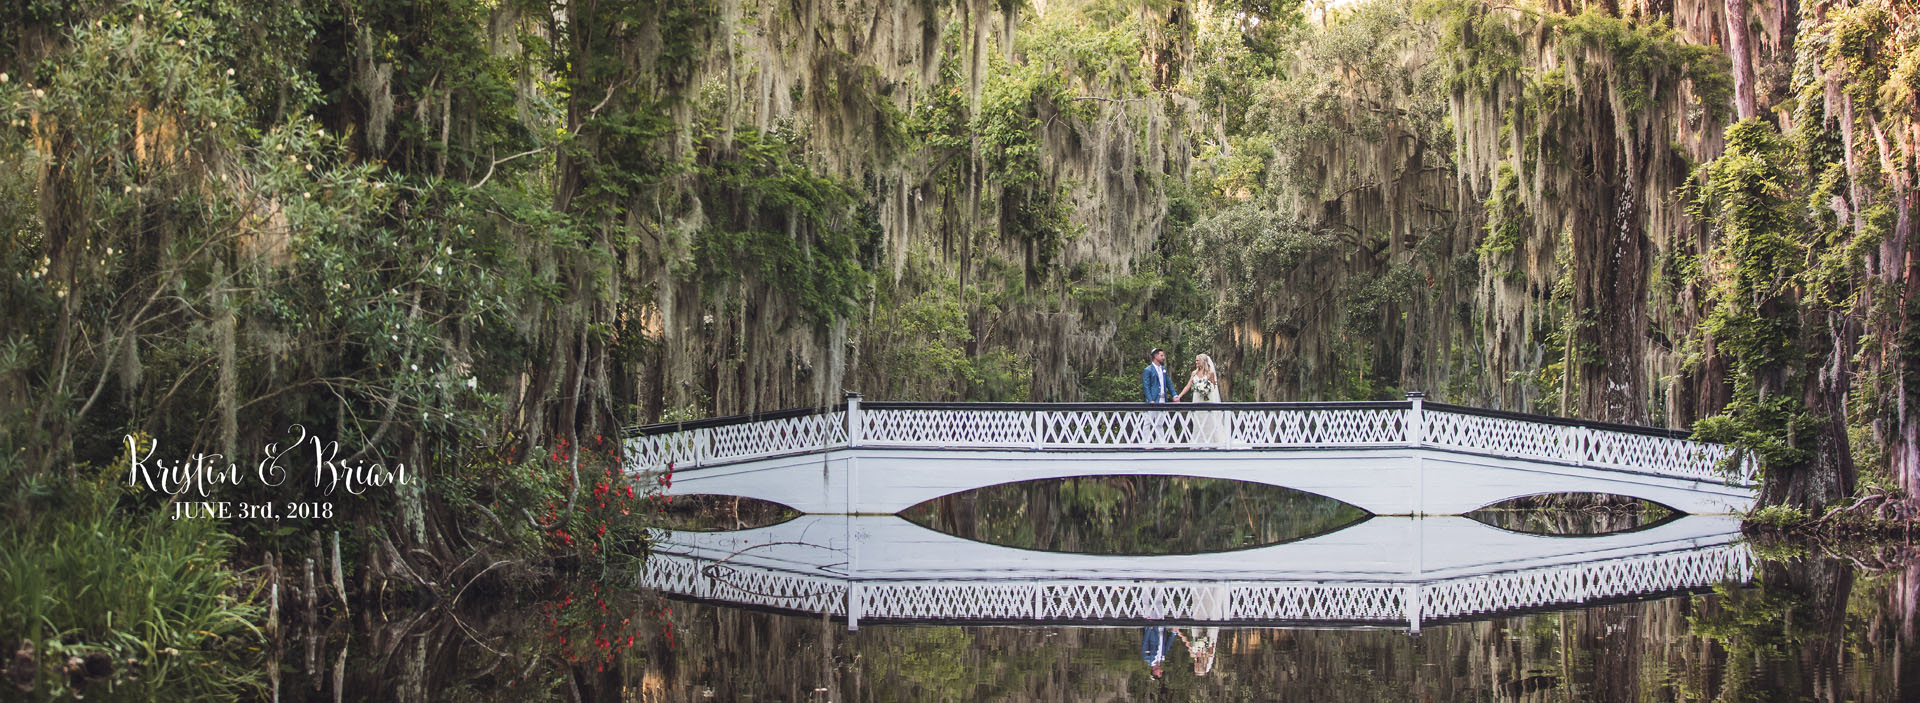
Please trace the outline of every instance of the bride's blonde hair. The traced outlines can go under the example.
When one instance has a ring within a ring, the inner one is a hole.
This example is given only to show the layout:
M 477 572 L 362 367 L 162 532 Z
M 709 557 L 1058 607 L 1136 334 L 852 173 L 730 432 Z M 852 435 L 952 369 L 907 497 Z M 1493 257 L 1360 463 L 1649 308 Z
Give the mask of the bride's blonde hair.
M 1208 354 L 1202 353 L 1197 355 L 1197 359 L 1202 362 L 1209 379 L 1218 382 L 1217 370 L 1211 357 Z

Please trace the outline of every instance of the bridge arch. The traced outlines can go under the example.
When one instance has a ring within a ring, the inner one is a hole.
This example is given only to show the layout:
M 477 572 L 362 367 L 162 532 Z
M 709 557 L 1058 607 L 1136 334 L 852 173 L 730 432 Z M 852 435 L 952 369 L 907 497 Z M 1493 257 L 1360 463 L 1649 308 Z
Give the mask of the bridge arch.
M 1242 472 L 1175 467 L 1165 471 L 1150 470 L 1121 473 L 1112 473 L 1100 470 L 1067 468 L 1057 471 L 1043 471 L 1047 474 L 1037 478 L 1012 478 L 994 483 L 963 488 L 931 497 L 908 506 L 902 512 L 935 501 L 981 491 L 1046 481 L 1095 478 L 1128 478 L 1133 477 L 1199 479 L 1247 484 L 1282 489 L 1314 498 L 1330 501 L 1354 508 L 1363 514 L 1362 519 L 1374 515 L 1363 507 L 1337 497 L 1316 492 L 1278 481 L 1245 476 Z
M 1738 513 L 1751 503 L 1751 489 L 1704 482 L 1474 455 L 1422 448 L 1378 448 L 1331 450 L 1236 450 L 1193 452 L 1056 452 L 859 448 L 773 458 L 675 473 L 673 492 L 736 495 L 782 503 L 807 513 L 893 514 L 932 499 L 989 486 L 1041 479 L 1091 476 L 1158 475 L 1236 480 L 1271 485 L 1328 497 L 1376 515 L 1460 515 L 1513 498 L 1544 493 L 1603 492 L 1652 501 L 1688 514 Z
M 1647 514 L 1639 512 L 1628 513 L 1567 511 L 1559 506 L 1538 508 L 1530 506 L 1507 508 L 1501 507 L 1531 498 L 1559 497 L 1572 495 L 1609 496 L 1614 494 L 1594 494 L 1538 493 L 1497 502 L 1472 512 L 1466 516 L 1492 528 L 1522 534 L 1578 539 L 1648 530 L 1685 517 L 1683 512 L 1652 501 L 1644 501 L 1659 507 L 1664 513 L 1650 519 Z M 1512 524 L 1516 516 L 1526 516 L 1526 526 Z M 1489 510 L 1512 511 L 1510 515 L 1484 512 Z M 1545 518 L 1543 525 L 1538 518 Z

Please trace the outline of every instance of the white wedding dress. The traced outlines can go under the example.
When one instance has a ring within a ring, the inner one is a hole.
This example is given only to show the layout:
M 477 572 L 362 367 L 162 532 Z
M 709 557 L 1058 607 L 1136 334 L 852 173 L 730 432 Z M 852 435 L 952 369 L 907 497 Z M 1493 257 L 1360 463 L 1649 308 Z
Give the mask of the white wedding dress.
M 1229 438 L 1228 418 L 1226 412 L 1194 412 L 1194 440 L 1197 445 L 1209 447 L 1219 447 L 1227 445 Z M 1193 386 L 1192 403 L 1221 403 L 1218 385 L 1212 380 L 1200 377 L 1197 373 L 1189 378 Z

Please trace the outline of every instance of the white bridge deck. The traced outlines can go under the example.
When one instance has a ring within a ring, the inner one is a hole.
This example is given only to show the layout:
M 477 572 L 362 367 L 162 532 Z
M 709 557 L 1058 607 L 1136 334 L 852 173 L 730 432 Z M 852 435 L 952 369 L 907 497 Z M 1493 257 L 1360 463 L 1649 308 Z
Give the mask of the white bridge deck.
M 851 394 L 846 405 L 643 427 L 627 443 L 630 471 L 672 473 L 667 493 L 743 496 L 776 502 L 815 514 L 892 514 L 936 497 L 1009 482 L 1088 475 L 1174 475 L 1242 480 L 1292 488 L 1341 500 L 1377 515 L 1457 515 L 1517 497 L 1547 493 L 1606 493 L 1650 500 L 1689 514 L 1728 514 L 1748 511 L 1756 500 L 1755 467 L 1751 459 L 1734 461 L 1730 447 L 1687 439 L 1684 432 L 1494 411 L 1424 402 L 1418 395 L 1392 402 L 1165 404 L 1019 403 L 1015 404 L 866 402 Z
M 1464 518 L 1377 518 L 1313 538 L 1253 549 L 1190 555 L 1110 556 L 1039 552 L 979 543 L 925 529 L 894 516 L 814 516 L 764 528 L 720 533 L 657 531 L 641 584 L 676 595 L 845 619 L 851 629 L 865 621 L 1059 624 L 1372 625 L 1420 629 L 1420 625 L 1702 589 L 1724 581 L 1750 581 L 1755 558 L 1740 540 L 1738 519 L 1719 516 L 1687 516 L 1642 530 L 1591 537 L 1548 537 L 1504 531 Z

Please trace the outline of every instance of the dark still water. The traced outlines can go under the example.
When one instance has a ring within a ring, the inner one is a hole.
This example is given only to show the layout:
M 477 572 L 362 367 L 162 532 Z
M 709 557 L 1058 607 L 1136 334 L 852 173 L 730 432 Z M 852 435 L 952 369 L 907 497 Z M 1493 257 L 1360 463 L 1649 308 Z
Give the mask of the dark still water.
M 445 615 L 382 625 L 362 623 L 324 635 L 310 655 L 297 645 L 285 654 L 280 700 L 518 701 L 523 700 L 653 701 L 1157 701 L 1302 700 L 1320 703 L 1391 701 L 1633 701 L 1654 700 L 1895 702 L 1920 700 L 1920 641 L 1916 641 L 1914 605 L 1920 567 L 1885 554 L 1763 561 L 1753 585 L 1708 593 L 1431 626 L 1414 637 L 1402 629 L 1180 628 L 1157 681 L 1142 658 L 1143 627 L 870 625 L 850 633 L 839 620 L 704 603 L 622 596 L 614 609 L 642 613 L 659 606 L 663 624 L 643 628 L 634 646 L 603 666 L 595 661 L 568 664 L 539 606 L 470 614 L 458 625 Z M 1206 673 L 1198 673 L 1188 642 L 1210 638 L 1214 644 Z M 583 634 L 593 628 L 585 621 L 563 630 Z
M 1812 547 L 1749 545 L 1731 517 L 1681 516 L 1598 500 L 1575 508 L 1516 505 L 1469 517 L 1411 519 L 1375 516 L 1307 494 L 1232 482 L 1138 477 L 1015 484 L 931 502 L 899 516 L 798 516 L 775 506 L 689 501 L 638 573 L 613 581 L 575 584 L 527 602 L 467 602 L 456 612 L 355 612 L 350 621 L 288 631 L 246 696 L 290 701 L 1255 701 L 1920 701 L 1920 549 L 1895 545 L 1836 553 Z

